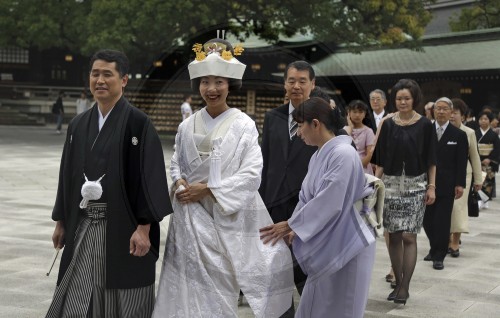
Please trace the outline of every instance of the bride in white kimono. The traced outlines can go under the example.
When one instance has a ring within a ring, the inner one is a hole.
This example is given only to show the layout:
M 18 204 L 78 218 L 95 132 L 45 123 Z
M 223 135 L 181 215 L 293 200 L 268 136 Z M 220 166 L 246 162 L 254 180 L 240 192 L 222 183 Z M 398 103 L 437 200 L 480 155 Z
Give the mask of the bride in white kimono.
M 342 121 L 331 109 L 329 103 L 319 98 L 314 97 L 304 102 L 292 113 L 299 126 L 297 133 L 306 144 L 318 146 L 318 150 L 312 156 L 299 196 L 299 202 L 290 219 L 261 229 L 263 243 L 279 243 L 284 238 L 293 244 L 293 251 L 298 262 L 302 269 L 308 276 L 295 317 L 300 318 L 318 317 L 353 318 L 363 318 L 368 297 L 369 286 L 375 254 L 375 229 L 365 221 L 367 212 L 364 207 L 359 211 L 354 204 L 374 191 L 367 187 L 364 171 L 357 152 L 351 145 L 351 136 L 341 135 L 336 136 L 338 130 L 343 127 Z
M 197 88 L 208 105 L 181 123 L 175 141 L 176 149 L 172 159 L 170 171 L 174 184 L 171 193 L 174 211 L 171 218 L 163 264 L 153 317 L 237 317 L 238 297 L 241 289 L 256 317 L 278 317 L 290 307 L 293 290 L 293 275 L 290 251 L 284 242 L 273 246 L 264 245 L 259 238 L 259 229 L 272 221 L 258 192 L 263 162 L 255 122 L 240 110 L 228 106 L 225 101 L 229 92 L 240 87 L 245 66 L 232 56 L 235 52 L 227 41 L 213 38 L 202 47 L 198 45 L 193 46 L 198 58 L 188 66 L 193 88 Z

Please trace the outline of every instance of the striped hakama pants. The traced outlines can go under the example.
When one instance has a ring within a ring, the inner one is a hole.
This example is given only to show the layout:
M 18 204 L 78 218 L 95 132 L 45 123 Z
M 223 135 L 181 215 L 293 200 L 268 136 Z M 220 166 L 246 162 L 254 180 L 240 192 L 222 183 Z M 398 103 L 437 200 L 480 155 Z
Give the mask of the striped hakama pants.
M 128 317 L 132 318 L 151 317 L 154 306 L 154 284 L 145 287 L 132 289 L 106 289 L 105 276 L 106 252 L 106 203 L 89 203 L 86 209 L 85 214 L 76 232 L 74 252 L 73 257 L 60 283 L 56 288 L 52 302 L 46 317 L 92 317 L 121 318 Z

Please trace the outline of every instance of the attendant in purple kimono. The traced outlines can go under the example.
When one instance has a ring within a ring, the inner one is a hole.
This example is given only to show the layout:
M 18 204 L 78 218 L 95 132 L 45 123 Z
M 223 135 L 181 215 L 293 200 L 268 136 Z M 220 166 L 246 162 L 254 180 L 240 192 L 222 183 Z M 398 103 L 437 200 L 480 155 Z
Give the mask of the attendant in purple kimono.
M 359 155 L 351 145 L 352 140 L 350 136 L 338 135 L 338 131 L 344 126 L 344 120 L 331 110 L 328 103 L 319 98 L 312 98 L 302 103 L 292 114 L 299 126 L 298 134 L 306 144 L 319 147 L 310 160 L 308 172 L 303 182 L 299 197 L 299 203 L 290 219 L 261 229 L 261 237 L 264 243 L 276 243 L 283 238 L 293 246 L 293 251 L 302 269 L 308 276 L 295 317 L 363 317 L 368 296 L 369 286 L 375 253 L 375 236 L 372 228 L 366 225 L 354 203 L 364 197 L 365 176 Z

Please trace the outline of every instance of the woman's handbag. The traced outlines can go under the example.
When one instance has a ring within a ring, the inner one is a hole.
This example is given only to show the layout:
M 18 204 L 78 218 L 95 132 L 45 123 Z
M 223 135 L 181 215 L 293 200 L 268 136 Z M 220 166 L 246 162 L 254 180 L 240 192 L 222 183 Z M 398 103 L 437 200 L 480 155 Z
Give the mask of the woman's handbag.
M 478 204 L 480 199 L 479 194 L 475 191 L 473 187 L 471 187 L 471 191 L 469 192 L 468 201 L 468 216 L 471 217 L 478 217 L 479 215 L 479 208 Z
M 375 236 L 379 237 L 383 236 L 383 229 L 382 225 L 383 219 L 383 211 L 385 196 L 385 186 L 382 180 L 379 179 L 372 175 L 365 173 L 365 177 L 366 181 L 365 188 L 370 186 L 373 190 L 370 194 L 363 198 L 355 202 L 354 206 L 361 213 L 363 218 L 365 219 L 365 223 L 373 228 Z

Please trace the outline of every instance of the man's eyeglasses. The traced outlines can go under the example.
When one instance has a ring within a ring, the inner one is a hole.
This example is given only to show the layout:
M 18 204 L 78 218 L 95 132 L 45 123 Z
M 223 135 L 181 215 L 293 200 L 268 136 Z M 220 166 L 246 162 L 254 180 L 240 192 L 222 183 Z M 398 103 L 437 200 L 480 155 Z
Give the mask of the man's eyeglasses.
M 437 112 L 442 112 L 440 111 L 446 112 L 444 111 L 449 111 L 452 109 L 449 107 L 437 107 L 433 109 Z

